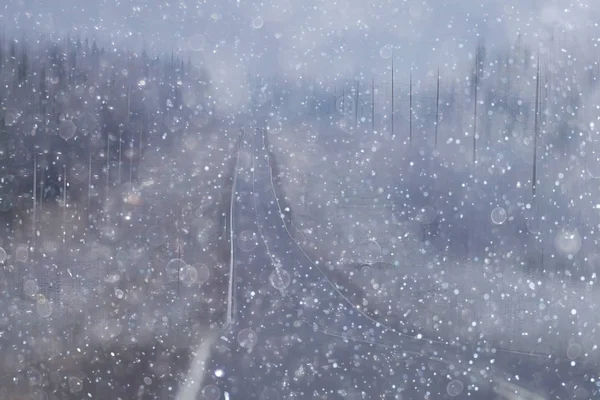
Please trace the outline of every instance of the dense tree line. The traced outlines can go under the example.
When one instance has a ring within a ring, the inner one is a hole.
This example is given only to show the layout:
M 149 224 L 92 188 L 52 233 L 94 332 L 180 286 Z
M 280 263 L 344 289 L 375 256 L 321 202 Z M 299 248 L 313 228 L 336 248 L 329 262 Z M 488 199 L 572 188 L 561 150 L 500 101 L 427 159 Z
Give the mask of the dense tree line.
M 208 88 L 205 74 L 173 55 L 150 57 L 144 49 L 141 53 L 104 48 L 86 39 L 69 37 L 54 41 L 0 37 L 0 133 L 0 207 L 5 237 L 11 241 L 32 243 L 45 231 L 38 228 L 48 225 L 53 217 L 44 212 L 54 204 L 66 201 L 71 207 L 68 219 L 84 219 L 92 222 L 87 228 L 98 227 L 103 214 L 98 212 L 117 186 L 128 184 L 131 191 L 136 185 L 140 166 L 147 150 L 157 146 L 166 151 L 180 135 L 183 129 L 201 129 L 211 122 L 209 106 L 204 96 Z
M 205 321 L 223 308 L 206 302 L 218 301 L 220 266 L 229 243 L 221 230 L 227 198 L 226 177 L 218 167 L 207 172 L 200 168 L 218 158 L 223 170 L 232 169 L 230 158 L 219 152 L 208 153 L 199 151 L 197 143 L 229 150 L 218 134 L 227 124 L 216 120 L 208 74 L 175 54 L 149 55 L 145 49 L 140 52 L 123 50 L 85 38 L 69 36 L 57 39 L 1 36 L 0 43 L 0 247 L 1 329 L 0 347 L 6 356 L 2 370 L 10 371 L 22 370 L 13 361 L 23 356 L 34 370 L 46 375 L 48 363 L 54 363 L 62 372 L 72 376 L 73 369 L 86 368 L 90 375 L 95 351 L 79 362 L 68 355 L 70 346 L 133 345 L 122 338 L 129 329 L 143 329 L 141 308 L 154 302 L 169 304 L 186 299 L 185 293 L 197 290 L 183 284 L 168 268 L 169 260 L 183 258 L 209 264 L 213 286 L 205 288 L 203 302 L 189 301 L 187 307 L 169 306 L 161 312 L 148 315 L 152 327 L 150 335 L 171 332 L 170 340 L 183 345 L 196 342 L 198 315 Z M 46 382 L 37 389 L 52 394 L 73 389 L 58 382 Z M 108 326 L 119 327 L 106 336 L 101 331 Z M 29 337 L 28 344 L 15 346 L 20 337 Z M 144 342 L 152 338 L 129 332 Z M 96 385 L 82 375 L 83 385 Z M 18 391 L 22 381 L 15 381 L 13 388 Z M 46 366 L 40 369 L 38 360 L 46 360 Z

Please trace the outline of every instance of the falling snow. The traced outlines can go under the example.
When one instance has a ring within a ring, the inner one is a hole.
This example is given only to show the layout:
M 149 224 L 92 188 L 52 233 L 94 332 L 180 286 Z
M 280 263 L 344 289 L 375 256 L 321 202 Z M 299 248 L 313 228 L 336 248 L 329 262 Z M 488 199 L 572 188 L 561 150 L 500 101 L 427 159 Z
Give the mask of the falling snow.
M 464 2 L 459 9 L 445 0 L 391 2 L 210 2 L 106 1 L 100 6 L 67 0 L 59 5 L 43 0 L 33 9 L 26 1 L 7 5 L 0 16 L 0 371 L 0 398 L 225 399 L 589 399 L 600 397 L 598 313 L 600 136 L 595 128 L 600 118 L 597 11 L 584 2 L 524 6 L 517 1 Z

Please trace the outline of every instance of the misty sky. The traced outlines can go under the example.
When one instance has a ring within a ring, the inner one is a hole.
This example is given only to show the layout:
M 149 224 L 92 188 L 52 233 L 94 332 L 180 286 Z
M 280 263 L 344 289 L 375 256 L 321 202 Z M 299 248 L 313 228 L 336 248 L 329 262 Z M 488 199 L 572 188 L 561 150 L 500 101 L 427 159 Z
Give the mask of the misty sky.
M 595 18 L 600 13 L 584 0 L 576 2 L 565 0 L 431 0 L 427 1 L 407 0 L 281 0 L 261 2 L 249 2 L 241 0 L 173 1 L 139 0 L 101 0 L 97 2 L 74 0 L 21 0 L 7 3 L 0 20 L 7 32 L 60 35 L 76 32 L 99 41 L 106 48 L 146 48 L 151 55 L 173 50 L 208 71 L 215 95 L 231 110 L 236 110 L 247 98 L 248 74 L 276 75 L 295 80 L 304 77 L 320 79 L 325 82 L 362 76 L 367 79 L 389 80 L 392 51 L 398 80 L 406 79 L 410 69 L 416 78 L 432 79 L 439 65 L 444 78 L 464 79 L 471 69 L 475 42 L 484 40 L 490 54 L 506 48 L 520 33 L 522 42 L 544 50 L 552 37 L 560 47 L 561 38 L 567 37 L 588 46 L 600 37 Z M 564 46 L 573 49 L 573 43 Z
M 399 69 L 429 65 L 432 69 L 438 62 L 446 69 L 457 66 L 473 48 L 473 42 L 481 36 L 491 48 L 501 47 L 520 32 L 524 40 L 533 43 L 544 43 L 554 31 L 556 37 L 562 31 L 570 31 L 583 39 L 589 40 L 598 36 L 594 20 L 598 14 L 589 1 L 547 0 L 430 0 L 426 1 L 354 0 L 282 0 L 259 2 L 236 0 L 215 0 L 201 1 L 111 0 L 91 1 L 69 0 L 22 0 L 6 2 L 0 21 L 10 31 L 63 32 L 78 31 L 105 42 L 138 47 L 145 43 L 147 48 L 157 51 L 189 51 L 193 61 L 202 62 L 210 69 L 228 69 L 235 75 L 239 70 L 281 72 L 296 76 L 352 76 L 360 71 L 366 74 L 381 73 L 387 64 L 381 60 L 389 57 L 391 52 L 386 46 L 394 46 Z

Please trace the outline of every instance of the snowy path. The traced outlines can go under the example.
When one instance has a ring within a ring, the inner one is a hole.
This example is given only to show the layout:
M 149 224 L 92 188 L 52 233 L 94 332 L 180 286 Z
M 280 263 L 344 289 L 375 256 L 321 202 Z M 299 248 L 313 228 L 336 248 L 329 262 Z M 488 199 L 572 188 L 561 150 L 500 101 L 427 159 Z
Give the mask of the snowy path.
M 346 298 L 340 288 L 330 281 L 323 266 L 313 262 L 294 238 L 284 220 L 275 190 L 263 124 L 250 123 L 245 128 L 238 156 L 231 207 L 231 257 L 227 320 L 224 328 L 212 343 L 213 350 L 208 354 L 205 343 L 201 344 L 195 362 L 188 375 L 187 396 L 178 396 L 179 400 L 197 399 L 189 394 L 200 391 L 206 399 L 231 398 L 281 399 L 286 398 L 315 398 L 326 394 L 330 398 L 434 398 L 461 398 L 469 393 L 469 398 L 491 398 L 493 392 L 505 399 L 543 399 L 505 381 L 502 376 L 508 366 L 504 361 L 510 355 L 489 345 L 480 347 L 428 338 L 408 328 L 387 326 L 385 317 L 376 320 Z
M 456 345 L 432 341 L 395 330 L 373 319 L 350 301 L 327 277 L 321 266 L 313 262 L 295 241 L 283 219 L 273 183 L 272 172 L 266 147 L 263 126 L 252 124 L 246 127 L 239 153 L 231 210 L 232 256 L 228 294 L 228 317 L 224 332 L 215 344 L 210 361 L 205 364 L 207 373 L 202 391 L 205 397 L 224 393 L 233 398 L 285 398 L 304 398 L 323 394 L 352 398 L 373 397 L 381 394 L 410 396 L 423 395 L 435 388 L 460 395 L 466 384 L 449 376 L 460 369 L 461 349 Z

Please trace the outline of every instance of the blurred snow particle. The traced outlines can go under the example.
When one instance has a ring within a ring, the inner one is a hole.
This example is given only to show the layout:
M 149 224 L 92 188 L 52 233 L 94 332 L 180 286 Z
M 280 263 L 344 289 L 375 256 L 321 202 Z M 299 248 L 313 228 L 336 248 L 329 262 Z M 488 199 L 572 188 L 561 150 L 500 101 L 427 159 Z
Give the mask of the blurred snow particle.
M 435 221 L 436 217 L 436 212 L 434 208 L 430 206 L 423 206 L 425 207 L 421 208 L 415 219 L 420 223 L 424 225 L 429 225 L 433 223 Z
M 582 352 L 582 348 L 580 344 L 576 343 L 571 343 L 573 344 L 570 344 L 567 350 L 567 357 L 571 360 L 573 360 L 579 358 Z
M 455 397 L 461 394 L 463 390 L 464 386 L 464 385 L 461 381 L 457 380 L 453 380 L 448 383 L 448 384 L 446 388 L 448 395 L 452 397 Z
M 40 296 L 36 304 L 36 311 L 39 316 L 43 318 L 48 318 L 52 313 L 52 307 L 51 303 L 46 300 L 43 296 Z
M 159 225 L 156 225 L 149 227 L 146 233 L 146 237 L 149 244 L 154 247 L 158 247 L 162 245 L 166 242 L 167 236 L 165 229 Z
M 62 138 L 66 140 L 70 139 L 74 136 L 76 131 L 76 127 L 72 120 L 68 119 L 70 120 L 65 120 L 60 123 L 59 130 L 59 134 Z
M 256 233 L 248 230 L 241 232 L 238 238 L 238 246 L 244 251 L 252 251 L 258 244 L 258 239 Z
M 259 29 L 263 27 L 264 23 L 263 19 L 261 17 L 257 17 L 252 20 L 252 27 L 255 29 Z
M 24 245 L 19 245 L 16 249 L 15 253 L 15 257 L 17 261 L 22 262 L 27 262 L 28 258 L 29 258 L 28 251 L 27 247 Z
M 242 347 L 249 349 L 251 349 L 256 345 L 257 341 L 257 335 L 255 331 L 249 328 L 246 328 L 241 330 L 238 334 L 237 338 L 240 345 Z
M 193 266 L 196 272 L 196 281 L 198 284 L 202 284 L 208 280 L 210 276 L 210 271 L 208 267 L 204 264 L 200 263 L 197 263 Z
M 499 225 L 503 224 L 506 221 L 507 217 L 507 213 L 505 209 L 501 207 L 497 207 L 491 211 L 491 219 L 494 224 Z
M 555 244 L 557 251 L 565 255 L 573 255 L 579 252 L 582 244 L 582 240 L 579 233 L 576 229 L 562 228 L 557 234 L 555 238 Z
M 80 392 L 83 388 L 83 384 L 82 380 L 77 377 L 73 376 L 68 378 L 68 385 L 71 393 L 75 393 Z
M 167 263 L 166 268 L 167 279 L 171 282 L 175 282 L 181 279 L 181 275 L 183 271 L 187 266 L 187 263 L 181 259 L 177 258 L 171 260 Z
M 29 279 L 24 282 L 23 286 L 23 290 L 26 296 L 34 296 L 39 291 L 39 287 L 35 281 Z
M 270 275 L 269 280 L 271 284 L 275 289 L 282 290 L 286 289 L 289 285 L 291 281 L 290 274 L 285 270 L 280 268 L 276 268 Z
M 220 398 L 221 392 L 219 388 L 215 385 L 206 385 L 202 390 L 202 398 L 208 400 L 216 400 Z M 217 370 L 215 373 L 218 377 L 217 372 L 221 370 Z
M 386 45 L 381 48 L 379 53 L 380 53 L 381 58 L 386 59 L 388 59 L 392 57 L 392 48 L 390 45 Z
M 195 267 L 190 265 L 186 264 L 181 269 L 179 278 L 181 282 L 185 284 L 187 286 L 191 286 L 195 283 L 197 282 L 198 277 L 198 273 Z

